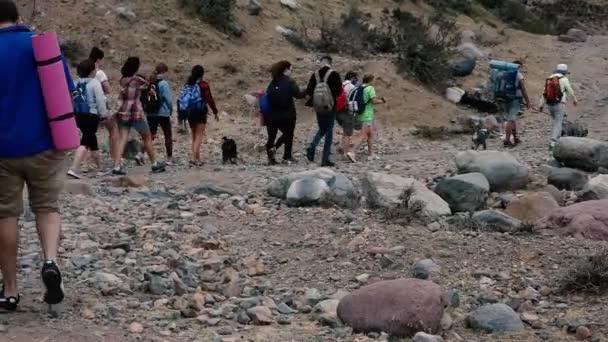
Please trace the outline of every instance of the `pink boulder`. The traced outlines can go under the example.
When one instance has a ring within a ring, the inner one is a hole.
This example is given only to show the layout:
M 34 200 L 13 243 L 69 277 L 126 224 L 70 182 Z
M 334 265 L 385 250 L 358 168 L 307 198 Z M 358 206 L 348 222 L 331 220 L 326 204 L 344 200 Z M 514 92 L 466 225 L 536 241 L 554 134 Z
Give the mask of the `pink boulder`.
M 541 220 L 539 227 L 554 230 L 559 234 L 565 236 L 571 236 L 599 241 L 608 241 L 608 200 L 594 200 L 580 203 L 554 210 L 549 216 Z
M 357 290 L 343 298 L 338 305 L 337 314 L 341 321 L 353 328 L 355 333 L 384 332 L 392 336 L 412 336 L 421 331 L 436 333 L 440 330 L 442 316 L 446 305 L 443 298 L 443 292 L 440 286 L 430 281 L 409 278 L 386 281 L 381 281 Z

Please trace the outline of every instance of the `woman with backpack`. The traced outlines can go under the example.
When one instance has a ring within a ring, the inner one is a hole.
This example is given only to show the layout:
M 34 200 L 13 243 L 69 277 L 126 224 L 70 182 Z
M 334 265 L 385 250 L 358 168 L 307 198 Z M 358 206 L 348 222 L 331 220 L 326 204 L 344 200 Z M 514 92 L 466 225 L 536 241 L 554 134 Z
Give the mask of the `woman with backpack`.
M 179 99 L 180 110 L 185 112 L 192 132 L 192 159 L 189 163 L 193 166 L 198 166 L 202 165 L 200 153 L 205 134 L 209 109 L 210 107 L 216 120 L 219 121 L 218 110 L 210 88 L 209 83 L 203 80 L 205 71 L 202 66 L 196 64 L 193 68 L 189 78 L 181 92 Z
M 173 143 L 171 117 L 173 111 L 172 98 L 172 91 L 169 82 L 165 79 L 165 75 L 168 71 L 167 65 L 163 63 L 159 63 L 150 77 L 148 87 L 142 99 L 144 110 L 145 111 L 152 136 L 154 142 L 160 125 L 163 132 L 167 158 L 171 162 L 173 155 Z
M 355 144 L 354 149 L 355 152 L 359 150 L 360 146 L 365 142 L 367 142 L 368 150 L 368 155 L 371 160 L 373 157 L 373 141 L 375 133 L 374 131 L 375 119 L 375 105 L 386 104 L 386 100 L 383 98 L 377 98 L 375 89 L 372 84 L 375 79 L 375 76 L 371 74 L 366 74 L 363 78 L 360 90 L 362 93 L 362 100 L 364 108 L 358 116 L 357 120 L 361 127 L 359 142 Z
M 284 144 L 284 150 L 283 161 L 287 163 L 294 163 L 292 152 L 294 136 L 297 114 L 294 99 L 301 99 L 305 97 L 305 93 L 301 91 L 296 82 L 290 77 L 293 71 L 292 64 L 287 61 L 280 61 L 272 66 L 270 70 L 272 76 L 272 80 L 266 91 L 269 107 L 264 119 L 267 129 L 268 137 L 266 145 L 267 154 L 270 166 L 278 164 L 275 158 L 276 151 L 276 147 Z M 278 142 L 275 143 L 278 131 L 281 131 L 282 135 Z
M 140 135 L 143 141 L 144 149 L 147 153 L 152 163 L 152 173 L 165 172 L 165 167 L 163 163 L 157 162 L 149 126 L 143 111 L 143 106 L 141 100 L 141 94 L 148 84 L 145 78 L 138 73 L 140 66 L 140 61 L 138 57 L 129 57 L 121 69 L 122 77 L 120 81 L 121 90 L 119 98 L 119 109 L 116 117 L 119 128 L 119 137 L 118 148 L 115 157 L 115 165 L 112 174 L 117 175 L 125 175 L 126 173 L 121 165 L 121 159 L 129 137 L 129 133 L 131 129 L 136 130 Z
M 88 59 L 78 64 L 77 71 L 79 78 L 75 94 L 73 99 L 76 122 L 82 134 L 81 143 L 77 150 L 72 164 L 67 174 L 73 178 L 80 179 L 79 168 L 81 164 L 86 158 L 89 152 L 98 169 L 101 168 L 101 157 L 99 151 L 97 136 L 97 132 L 101 118 L 105 118 L 108 113 L 106 102 L 106 98 L 101 84 L 98 79 L 90 77 L 95 69 L 95 61 Z

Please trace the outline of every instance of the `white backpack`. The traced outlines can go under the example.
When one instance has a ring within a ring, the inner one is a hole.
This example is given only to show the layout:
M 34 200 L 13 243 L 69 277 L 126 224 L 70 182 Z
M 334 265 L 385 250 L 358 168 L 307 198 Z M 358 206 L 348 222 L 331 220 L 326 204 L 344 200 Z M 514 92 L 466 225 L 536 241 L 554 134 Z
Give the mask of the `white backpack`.
M 313 95 L 313 107 L 317 113 L 325 113 L 329 112 L 333 110 L 335 105 L 335 100 L 328 83 L 329 78 L 334 71 L 329 68 L 323 80 L 321 79 L 319 71 L 316 72 L 315 77 L 317 83 Z

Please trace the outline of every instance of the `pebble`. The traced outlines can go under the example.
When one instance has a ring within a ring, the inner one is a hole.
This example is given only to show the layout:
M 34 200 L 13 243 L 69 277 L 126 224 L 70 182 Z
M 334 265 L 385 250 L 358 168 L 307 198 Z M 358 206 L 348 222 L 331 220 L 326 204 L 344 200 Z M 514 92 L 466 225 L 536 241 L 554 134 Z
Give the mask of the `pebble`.
M 144 328 L 142 324 L 135 322 L 134 322 L 129 325 L 129 332 L 135 334 L 139 334 L 143 332 L 144 330 Z
M 579 340 L 584 340 L 590 338 L 592 335 L 590 329 L 584 326 L 579 326 L 576 330 L 576 338 Z
M 357 276 L 356 275 L 355 279 L 358 283 L 363 284 L 367 283 L 370 277 L 370 275 L 368 274 L 362 274 Z

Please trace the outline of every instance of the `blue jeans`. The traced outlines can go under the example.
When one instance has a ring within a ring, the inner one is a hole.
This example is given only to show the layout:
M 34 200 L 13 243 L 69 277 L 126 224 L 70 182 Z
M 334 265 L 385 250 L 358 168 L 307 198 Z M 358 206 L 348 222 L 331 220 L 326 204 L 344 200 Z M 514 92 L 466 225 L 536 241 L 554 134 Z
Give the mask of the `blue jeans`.
M 322 161 L 325 162 L 330 161 L 332 142 L 333 144 L 333 131 L 336 115 L 333 111 L 330 113 L 325 113 L 321 114 L 317 113 L 317 120 L 319 128 L 311 143 L 309 149 L 314 150 L 318 146 L 322 138 L 324 138 L 324 146 L 322 156 Z

